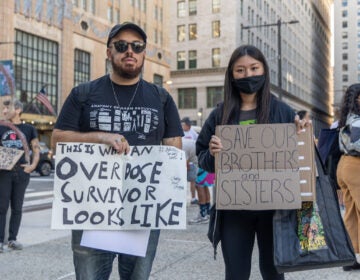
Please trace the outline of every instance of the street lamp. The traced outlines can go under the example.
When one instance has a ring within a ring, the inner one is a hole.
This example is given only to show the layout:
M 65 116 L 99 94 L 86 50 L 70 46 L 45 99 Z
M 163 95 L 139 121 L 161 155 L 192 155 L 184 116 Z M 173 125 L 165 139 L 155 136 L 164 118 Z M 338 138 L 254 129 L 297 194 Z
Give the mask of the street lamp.
M 293 20 L 285 22 L 280 19 L 275 23 L 267 24 L 248 26 L 243 26 L 240 28 L 245 29 L 249 29 L 262 27 L 266 27 L 277 26 L 278 32 L 277 31 L 278 39 L 278 78 L 279 96 L 280 101 L 282 98 L 282 62 L 281 55 L 282 57 L 281 50 L 281 28 L 282 24 L 295 24 L 300 22 L 297 20 Z
M 198 110 L 197 114 L 200 119 L 200 126 L 202 126 L 203 116 L 203 108 L 199 108 L 199 112 Z

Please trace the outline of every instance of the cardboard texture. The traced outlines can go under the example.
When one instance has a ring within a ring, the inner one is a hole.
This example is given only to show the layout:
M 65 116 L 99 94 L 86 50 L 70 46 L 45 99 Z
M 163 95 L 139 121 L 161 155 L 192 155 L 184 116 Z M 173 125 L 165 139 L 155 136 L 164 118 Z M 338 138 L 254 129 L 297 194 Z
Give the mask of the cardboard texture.
M 295 124 L 257 124 L 255 125 L 233 125 L 217 126 L 216 131 L 216 135 L 221 139 L 223 146 L 223 150 L 217 154 L 215 159 L 216 169 L 216 201 L 218 209 L 231 210 L 241 210 L 299 209 L 301 207 L 300 182 L 298 160 L 299 156 L 298 151 L 298 141 Z
M 25 151 L 21 150 L 0 146 L 0 170 L 11 170 L 15 165 L 21 157 L 24 152 Z
M 299 167 L 300 175 L 300 183 L 301 197 L 302 201 L 316 201 L 316 176 L 315 153 L 313 129 L 312 127 L 304 129 L 302 133 L 298 134 Z

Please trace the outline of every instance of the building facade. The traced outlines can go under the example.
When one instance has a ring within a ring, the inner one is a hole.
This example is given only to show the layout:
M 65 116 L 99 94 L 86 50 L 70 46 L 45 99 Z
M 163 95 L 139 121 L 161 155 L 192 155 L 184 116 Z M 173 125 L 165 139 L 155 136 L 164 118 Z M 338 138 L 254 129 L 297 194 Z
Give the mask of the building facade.
M 171 69 L 172 91 L 178 105 L 181 116 L 188 116 L 197 124 L 201 125 L 214 107 L 222 98 L 222 91 L 226 67 L 232 51 L 238 46 L 245 44 L 251 44 L 257 46 L 264 53 L 268 60 L 272 87 L 272 92 L 290 105 L 296 110 L 304 109 L 310 111 L 314 120 L 316 133 L 322 127 L 328 125 L 332 119 L 331 73 L 330 48 L 331 39 L 330 24 L 330 10 L 331 0 L 314 1 L 308 0 L 206 0 L 179 0 L 174 2 L 170 7 L 171 28 L 170 37 L 172 49 Z M 279 41 L 281 53 L 279 57 Z
M 36 100 L 36 96 L 43 87 L 49 100 L 55 111 L 59 112 L 65 99 L 75 85 L 101 76 L 110 71 L 106 56 L 106 43 L 108 34 L 112 26 L 119 22 L 130 21 L 135 22 L 143 28 L 148 36 L 145 67 L 143 74 L 144 79 L 163 86 L 165 82 L 169 81 L 170 67 L 168 7 L 163 0 L 130 0 L 126 1 L 114 0 L 51 0 L 17 0 L 13 1 L 1 1 L 0 6 L 0 60 L 11 60 L 14 68 L 15 84 L 15 96 L 25 104 L 24 121 L 33 123 L 39 131 L 40 140 L 49 143 L 56 115 L 51 115 L 47 109 L 41 103 Z
M 348 86 L 355 83 L 360 83 L 360 0 L 338 0 L 334 2 L 334 101 L 335 105 L 339 105 Z

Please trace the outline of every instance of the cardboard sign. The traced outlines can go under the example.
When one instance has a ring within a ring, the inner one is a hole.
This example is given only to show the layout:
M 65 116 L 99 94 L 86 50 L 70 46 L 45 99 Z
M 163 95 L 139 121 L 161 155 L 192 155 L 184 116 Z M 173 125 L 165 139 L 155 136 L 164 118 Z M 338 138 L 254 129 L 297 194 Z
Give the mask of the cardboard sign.
M 1 146 L 0 147 L 0 170 L 11 170 L 17 162 L 20 159 L 24 152 L 23 150 L 20 150 L 12 148 L 8 148 Z
M 174 147 L 168 146 L 135 146 L 131 148 L 131 152 L 126 156 L 117 154 L 113 148 L 106 145 L 86 143 L 58 143 L 56 153 L 56 163 L 54 181 L 54 198 L 52 216 L 52 229 L 112 230 L 133 229 L 186 229 L 186 193 L 187 189 L 186 170 L 186 160 L 184 152 Z
M 315 146 L 312 126 L 303 130 L 298 136 L 299 165 L 300 183 L 301 197 L 302 201 L 316 201 L 316 174 L 317 174 L 315 162 Z
M 256 125 L 235 125 L 217 126 L 216 130 L 216 134 L 222 141 L 223 149 L 216 157 L 216 201 L 218 209 L 237 210 L 243 209 L 252 210 L 281 209 L 297 209 L 301 207 L 298 161 L 298 143 L 295 124 L 258 124 Z

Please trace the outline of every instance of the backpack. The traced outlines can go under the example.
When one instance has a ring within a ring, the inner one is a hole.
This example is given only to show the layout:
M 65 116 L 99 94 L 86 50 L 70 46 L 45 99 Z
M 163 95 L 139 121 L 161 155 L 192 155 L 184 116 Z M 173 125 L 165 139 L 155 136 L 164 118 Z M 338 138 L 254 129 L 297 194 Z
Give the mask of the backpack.
M 356 114 L 352 113 L 348 114 L 345 126 L 340 129 L 339 140 L 340 150 L 344 153 L 348 155 L 356 156 L 360 156 L 360 116 Z

